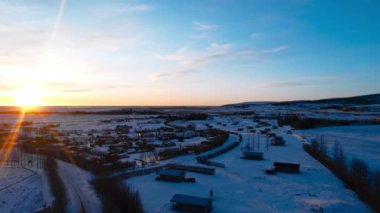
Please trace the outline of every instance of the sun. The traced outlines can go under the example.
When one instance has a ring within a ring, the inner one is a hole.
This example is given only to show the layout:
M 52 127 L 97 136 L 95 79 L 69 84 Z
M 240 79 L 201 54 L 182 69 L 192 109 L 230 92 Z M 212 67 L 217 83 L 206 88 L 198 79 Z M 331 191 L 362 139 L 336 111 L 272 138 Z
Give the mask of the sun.
M 44 92 L 40 89 L 35 87 L 28 87 L 15 91 L 13 95 L 14 103 L 17 106 L 25 108 L 34 108 L 42 105 L 43 93 Z

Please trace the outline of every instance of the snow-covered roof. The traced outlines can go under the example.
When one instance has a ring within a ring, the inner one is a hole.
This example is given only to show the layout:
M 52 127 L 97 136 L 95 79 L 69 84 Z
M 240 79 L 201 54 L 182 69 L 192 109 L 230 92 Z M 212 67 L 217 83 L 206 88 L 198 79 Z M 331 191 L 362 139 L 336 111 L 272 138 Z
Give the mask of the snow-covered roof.
M 186 173 L 185 172 L 177 170 L 160 170 L 162 171 L 158 171 L 157 174 L 159 175 L 174 176 L 182 176 Z
M 187 195 L 180 194 L 176 194 L 172 197 L 171 202 L 180 203 L 188 204 L 193 205 L 199 206 L 206 207 L 210 205 L 212 200 L 209 198 L 204 198 Z

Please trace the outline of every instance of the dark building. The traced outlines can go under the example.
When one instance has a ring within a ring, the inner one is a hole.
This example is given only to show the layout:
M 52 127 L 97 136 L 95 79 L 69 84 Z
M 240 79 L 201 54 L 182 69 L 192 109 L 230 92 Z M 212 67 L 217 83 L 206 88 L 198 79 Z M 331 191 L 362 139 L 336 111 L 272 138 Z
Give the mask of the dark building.
M 214 175 L 215 173 L 215 168 L 204 167 L 191 165 L 175 164 L 170 164 L 169 162 L 168 166 L 170 169 L 186 171 L 200 173 L 210 175 Z
M 173 209 L 175 210 L 188 212 L 197 213 L 207 213 L 211 211 L 212 209 L 212 199 L 192 196 L 180 194 L 176 194 L 172 197 L 171 201 L 173 204 Z
M 300 164 L 292 163 L 275 162 L 274 163 L 273 165 L 276 172 L 289 173 L 300 173 Z
M 159 175 L 156 179 L 159 180 L 173 182 L 180 182 L 185 181 L 185 173 L 184 171 L 174 170 L 162 170 L 156 173 Z
M 263 152 L 248 151 L 244 151 L 243 154 L 242 158 L 244 159 L 257 160 L 262 160 L 263 158 Z

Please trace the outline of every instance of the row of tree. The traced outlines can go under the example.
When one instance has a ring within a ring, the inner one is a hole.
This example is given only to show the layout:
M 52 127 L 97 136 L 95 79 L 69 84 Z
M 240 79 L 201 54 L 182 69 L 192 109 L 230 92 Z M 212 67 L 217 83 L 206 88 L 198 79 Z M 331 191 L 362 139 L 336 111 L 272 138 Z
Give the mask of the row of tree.
M 139 192 L 132 189 L 129 186 L 118 180 L 114 180 L 113 178 L 97 178 L 92 181 L 92 184 L 95 190 L 100 196 L 103 206 L 103 212 L 109 212 L 122 213 L 126 212 L 141 213 L 144 211 L 143 210 L 139 194 Z
M 359 197 L 365 202 L 369 204 L 374 210 L 380 212 L 380 171 L 371 171 L 366 163 L 362 160 L 355 158 L 348 160 L 342 146 L 339 142 L 335 142 L 332 153 L 328 154 L 327 142 L 324 137 L 320 137 L 318 140 L 314 140 L 309 144 L 304 144 L 304 150 L 308 152 L 312 156 L 323 164 L 345 183 L 347 187 L 351 189 L 356 192 Z
M 341 120 L 328 119 L 318 118 L 303 118 L 297 115 L 287 115 L 283 116 L 278 117 L 278 123 L 280 126 L 287 125 L 291 126 L 296 129 L 306 129 L 328 126 L 349 125 L 351 123 L 349 121 Z

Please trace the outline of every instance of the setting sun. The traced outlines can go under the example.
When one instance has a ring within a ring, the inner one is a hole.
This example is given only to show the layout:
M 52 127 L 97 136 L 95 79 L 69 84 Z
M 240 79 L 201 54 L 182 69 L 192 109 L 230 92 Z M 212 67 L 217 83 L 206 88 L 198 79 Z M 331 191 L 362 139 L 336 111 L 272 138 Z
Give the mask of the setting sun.
M 33 87 L 27 87 L 29 88 L 24 88 L 14 92 L 13 96 L 14 102 L 15 105 L 23 107 L 34 107 L 42 105 L 42 103 L 43 93 L 41 89 Z

